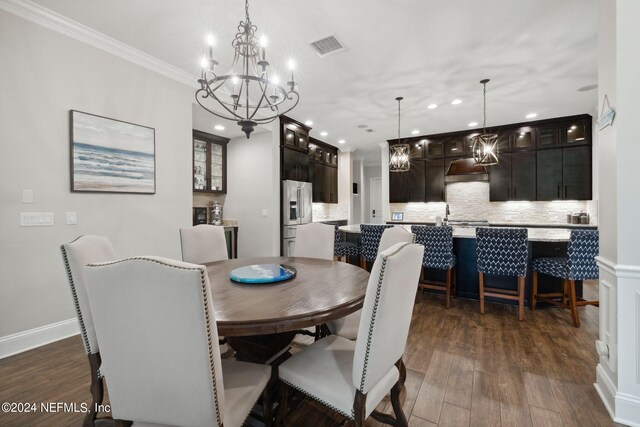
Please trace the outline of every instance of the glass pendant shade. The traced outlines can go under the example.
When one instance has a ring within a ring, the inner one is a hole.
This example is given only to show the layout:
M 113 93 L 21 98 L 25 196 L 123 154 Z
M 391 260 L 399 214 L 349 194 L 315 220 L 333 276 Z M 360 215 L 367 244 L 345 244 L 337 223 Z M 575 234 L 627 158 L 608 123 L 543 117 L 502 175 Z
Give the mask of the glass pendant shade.
M 410 146 L 407 144 L 398 144 L 394 145 L 390 145 L 389 148 L 390 152 L 389 171 L 392 172 L 404 172 L 409 171 L 410 166 L 409 157 Z

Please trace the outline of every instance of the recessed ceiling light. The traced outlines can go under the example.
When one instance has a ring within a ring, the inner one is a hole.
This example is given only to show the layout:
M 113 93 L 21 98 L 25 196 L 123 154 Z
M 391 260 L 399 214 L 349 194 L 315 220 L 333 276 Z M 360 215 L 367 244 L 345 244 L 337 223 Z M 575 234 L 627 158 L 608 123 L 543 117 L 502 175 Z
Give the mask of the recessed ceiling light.
M 470 127 L 474 127 L 478 125 L 478 123 L 476 122 L 471 122 L 467 125 Z
M 458 105 L 462 103 L 462 100 L 458 99 L 454 99 L 451 103 L 453 105 Z
M 526 115 L 526 117 L 527 119 L 531 119 L 537 117 L 537 113 L 530 113 Z
M 305 125 L 310 126 L 314 125 L 313 124 L 313 121 L 309 120 L 308 119 L 305 123 Z
M 324 137 L 328 135 L 328 132 L 324 131 L 323 131 L 319 134 Z
M 225 129 L 225 127 L 221 125 L 215 125 L 215 127 L 214 128 L 219 131 L 221 131 Z
M 430 104 L 426 107 L 429 109 L 433 109 L 437 108 L 438 105 L 434 103 Z
M 343 139 L 341 139 L 337 142 L 340 144 L 345 144 L 346 141 Z
M 417 135 L 420 131 L 417 129 L 415 129 L 411 131 L 412 136 L 413 135 Z

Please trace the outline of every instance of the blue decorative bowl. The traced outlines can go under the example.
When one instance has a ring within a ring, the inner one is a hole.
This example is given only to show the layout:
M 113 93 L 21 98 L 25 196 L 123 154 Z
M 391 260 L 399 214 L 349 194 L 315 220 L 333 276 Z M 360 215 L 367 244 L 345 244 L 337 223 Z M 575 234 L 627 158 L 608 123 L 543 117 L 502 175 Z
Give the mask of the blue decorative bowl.
M 297 272 L 295 268 L 291 266 L 279 264 L 256 264 L 237 268 L 230 272 L 230 279 L 235 282 L 249 284 L 265 284 L 285 281 L 294 278 Z

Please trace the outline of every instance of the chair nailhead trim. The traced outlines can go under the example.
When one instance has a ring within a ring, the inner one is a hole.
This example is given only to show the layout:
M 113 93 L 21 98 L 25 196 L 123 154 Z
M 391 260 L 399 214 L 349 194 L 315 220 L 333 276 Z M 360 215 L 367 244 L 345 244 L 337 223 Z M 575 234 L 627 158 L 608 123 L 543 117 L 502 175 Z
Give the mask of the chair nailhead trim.
M 110 262 L 95 264 L 88 264 L 89 267 L 102 267 L 112 265 L 126 261 L 137 260 L 145 261 L 154 263 L 180 270 L 192 271 L 199 270 L 201 277 L 201 284 L 203 295 L 203 302 L 209 351 L 210 369 L 212 381 L 215 409 L 217 422 L 219 426 L 223 425 L 220 412 L 215 371 L 215 361 L 213 355 L 214 353 L 212 343 L 210 315 L 207 302 L 208 290 L 205 281 L 206 267 L 202 266 L 198 266 L 193 268 L 187 267 L 181 267 L 165 263 L 158 260 L 145 257 L 132 257 Z
M 342 410 L 320 398 L 297 386 L 287 381 L 280 378 L 280 381 L 295 389 L 317 401 L 321 403 L 325 406 L 331 409 L 352 420 L 355 418 L 355 413 L 353 409 L 351 410 L 351 414 L 348 414 Z
M 384 257 L 383 258 L 379 277 L 376 292 L 368 334 L 363 368 L 359 390 L 361 393 L 365 394 L 364 389 L 371 346 L 372 342 L 375 323 L 382 287 L 387 260 L 398 253 L 410 243 L 405 243 L 394 252 Z
M 75 308 L 77 316 L 86 353 L 91 355 L 93 352 L 89 342 L 83 317 L 80 307 L 75 285 L 68 258 L 68 255 L 66 249 L 66 245 L 61 245 L 61 250 L 66 271 L 71 290 Z

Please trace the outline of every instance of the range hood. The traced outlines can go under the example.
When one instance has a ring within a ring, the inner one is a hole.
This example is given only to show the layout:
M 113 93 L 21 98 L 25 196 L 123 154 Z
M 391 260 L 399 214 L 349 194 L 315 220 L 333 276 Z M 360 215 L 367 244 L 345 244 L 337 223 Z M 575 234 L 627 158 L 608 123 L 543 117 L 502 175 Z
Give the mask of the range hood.
M 489 182 L 489 176 L 485 166 L 476 164 L 473 158 L 454 160 L 450 165 L 445 176 L 445 183 L 462 182 Z

